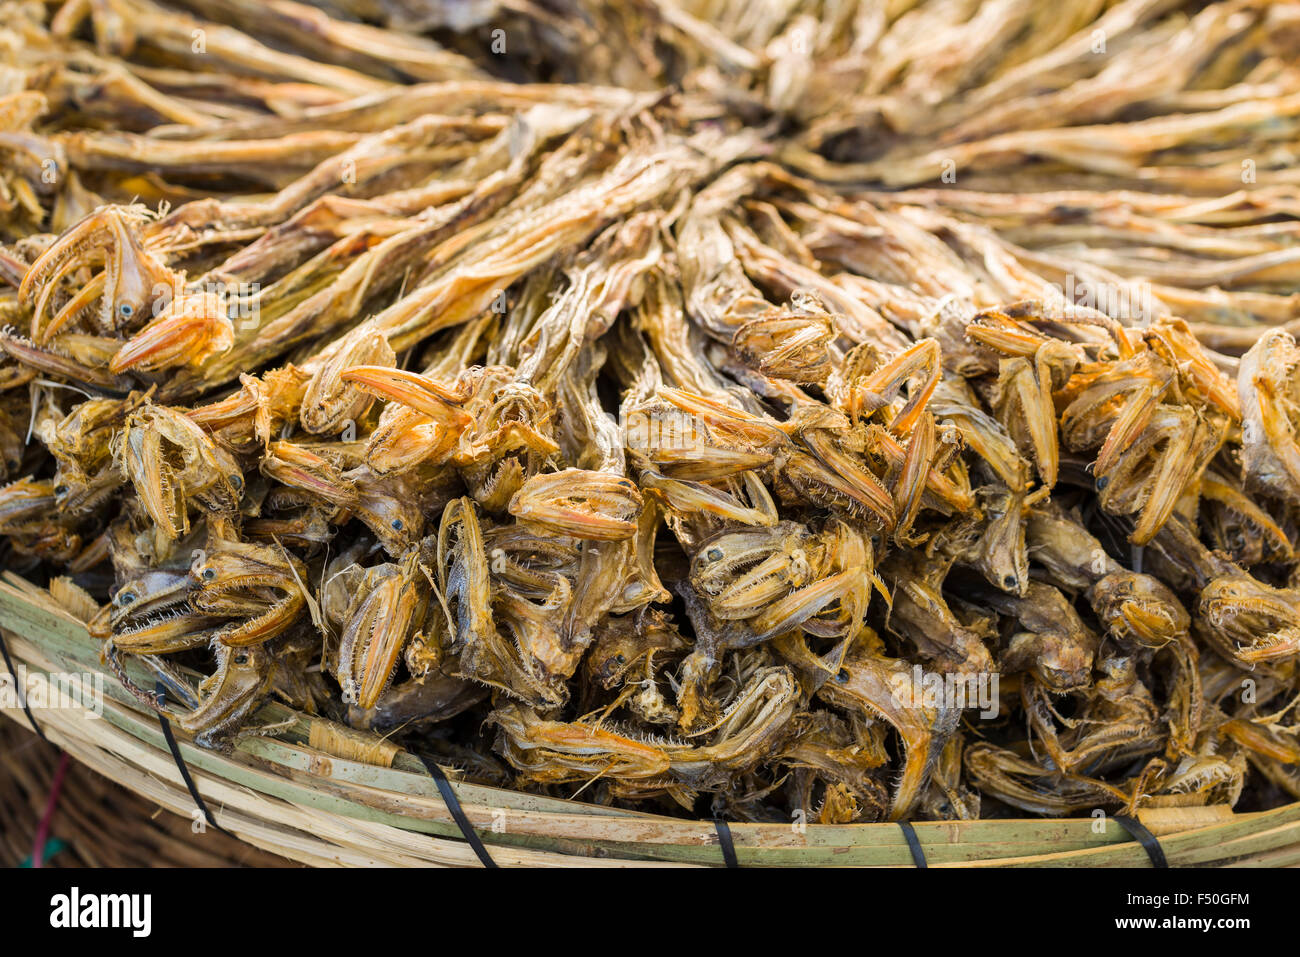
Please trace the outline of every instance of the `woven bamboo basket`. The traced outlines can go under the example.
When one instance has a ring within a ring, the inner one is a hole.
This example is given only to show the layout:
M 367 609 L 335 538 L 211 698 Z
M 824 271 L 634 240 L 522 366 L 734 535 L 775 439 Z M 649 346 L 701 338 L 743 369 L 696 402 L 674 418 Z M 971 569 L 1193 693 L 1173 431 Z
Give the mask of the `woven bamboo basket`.
M 221 827 L 259 850 L 308 865 L 478 866 L 478 858 L 465 840 L 421 760 L 389 743 L 271 703 L 258 714 L 258 722 L 286 724 L 275 736 L 244 738 L 230 755 L 201 749 L 177 730 L 178 745 L 196 786 Z M 50 673 L 88 676 L 68 683 L 103 681 L 103 716 L 92 720 L 80 709 L 41 709 L 35 713 L 46 736 L 82 764 L 182 818 L 193 842 L 206 849 L 221 835 L 210 828 L 196 835 L 187 827 L 195 809 L 154 714 L 145 711 L 101 666 L 98 647 L 81 622 L 57 606 L 46 592 L 7 572 L 0 581 L 0 619 L 15 666 L 26 665 L 30 683 Z M 724 866 L 715 825 L 452 781 L 466 815 L 499 866 Z M 1006 867 L 1151 866 L 1146 852 L 1115 820 L 1082 818 L 921 822 L 913 825 L 929 866 Z M 1300 864 L 1300 802 L 1268 811 L 1236 814 L 1228 807 L 1145 809 L 1139 819 L 1158 839 L 1170 866 L 1289 866 Z M 915 866 L 904 831 L 896 824 L 825 825 L 743 824 L 730 825 L 739 866 Z M 26 724 L 22 709 L 5 708 L 5 717 Z M 128 666 L 142 683 L 150 679 L 145 671 Z
M 0 730 L 0 866 L 28 865 L 42 819 L 49 814 L 51 825 L 41 864 L 42 868 L 131 867 L 300 867 L 294 862 L 215 831 L 201 839 L 193 831 L 191 816 L 173 813 L 79 762 L 70 762 L 60 787 L 55 784 L 61 757 L 59 749 L 14 722 L 3 721 Z

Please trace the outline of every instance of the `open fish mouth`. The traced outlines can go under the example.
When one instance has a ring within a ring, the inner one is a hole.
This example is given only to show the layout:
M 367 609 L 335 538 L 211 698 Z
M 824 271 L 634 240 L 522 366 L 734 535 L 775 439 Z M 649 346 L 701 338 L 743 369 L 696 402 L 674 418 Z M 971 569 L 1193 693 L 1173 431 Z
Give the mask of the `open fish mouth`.
M 1235 645 L 1235 657 L 1246 664 L 1269 663 L 1293 657 L 1300 652 L 1300 607 L 1293 592 L 1281 592 L 1259 583 L 1247 584 L 1239 580 L 1227 579 L 1212 583 L 1203 591 L 1198 611 L 1207 623 L 1230 639 Z

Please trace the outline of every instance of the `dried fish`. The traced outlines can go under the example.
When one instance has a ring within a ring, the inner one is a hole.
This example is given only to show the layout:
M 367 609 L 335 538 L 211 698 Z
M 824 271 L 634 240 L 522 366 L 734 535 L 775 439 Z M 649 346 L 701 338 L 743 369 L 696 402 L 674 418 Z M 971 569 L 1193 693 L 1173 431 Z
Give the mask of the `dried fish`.
M 445 4 L 421 0 L 72 0 L 59 6 L 0 0 L 0 556 L 74 606 L 128 690 L 206 747 L 229 747 L 268 699 L 460 757 L 474 779 L 621 806 L 766 821 L 947 819 L 1276 800 L 1300 794 L 1300 749 L 1291 713 L 1300 691 L 1300 195 L 1293 154 L 1300 122 L 1295 9 L 1261 0 L 1221 0 L 1189 9 L 1170 0 L 924 0 L 920 2 L 660 0 Z M 130 681 L 124 661 L 136 657 L 174 691 L 170 707 Z

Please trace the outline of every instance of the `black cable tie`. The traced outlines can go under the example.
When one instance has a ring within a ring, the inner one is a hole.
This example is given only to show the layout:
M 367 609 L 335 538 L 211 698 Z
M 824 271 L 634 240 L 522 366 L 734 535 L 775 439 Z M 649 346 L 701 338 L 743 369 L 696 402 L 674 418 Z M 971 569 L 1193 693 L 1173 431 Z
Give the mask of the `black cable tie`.
M 19 686 L 19 676 L 12 662 L 2 630 L 0 633 L 0 653 L 3 657 L 6 668 L 11 675 L 15 685 L 15 692 L 27 717 L 32 728 L 39 737 L 47 743 L 51 743 L 35 720 L 27 700 L 26 689 Z
M 1116 814 L 1112 817 L 1122 827 L 1143 847 L 1151 861 L 1153 868 L 1169 868 L 1168 862 L 1161 846 L 1155 835 L 1144 825 L 1137 818 L 1121 814 Z
M 919 869 L 928 869 L 928 864 L 923 849 L 915 830 L 909 822 L 899 821 L 899 826 L 903 833 L 908 845 L 909 850 L 915 866 Z
M 452 785 L 439 765 L 423 755 L 417 755 L 425 766 L 435 781 L 444 803 L 463 836 L 485 868 L 498 868 L 499 866 L 491 857 L 481 839 L 466 815 Z
M 183 758 L 167 717 L 160 711 L 158 715 L 160 726 L 175 763 L 188 790 L 196 806 L 202 814 L 208 825 L 232 838 L 239 840 L 236 836 L 219 825 L 199 793 Z M 160 710 L 166 703 L 166 691 L 163 683 L 159 680 L 154 687 Z
M 736 853 L 733 836 L 727 823 L 720 818 L 714 818 L 713 823 L 718 836 L 719 844 L 722 852 L 726 868 L 740 868 Z

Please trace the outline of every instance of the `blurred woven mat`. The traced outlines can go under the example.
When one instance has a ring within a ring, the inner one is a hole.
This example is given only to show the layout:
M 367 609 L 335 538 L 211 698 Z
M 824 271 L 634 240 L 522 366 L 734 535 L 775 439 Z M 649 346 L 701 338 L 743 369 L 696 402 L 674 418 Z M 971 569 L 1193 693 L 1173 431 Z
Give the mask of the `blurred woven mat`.
M 210 828 L 200 834 L 192 833 L 190 820 L 163 809 L 75 761 L 70 761 L 51 821 L 43 867 L 297 867 L 302 865 L 238 841 Z M 61 752 L 11 721 L 0 719 L 0 865 L 11 867 L 20 865 L 31 856 L 39 822 L 46 811 Z

